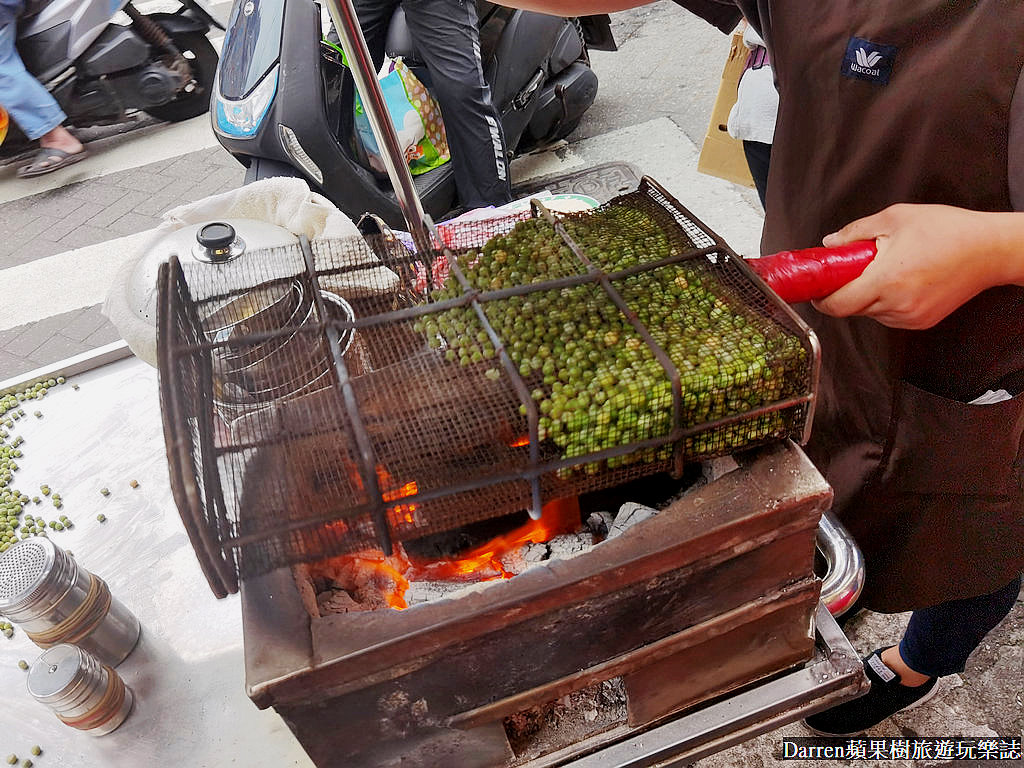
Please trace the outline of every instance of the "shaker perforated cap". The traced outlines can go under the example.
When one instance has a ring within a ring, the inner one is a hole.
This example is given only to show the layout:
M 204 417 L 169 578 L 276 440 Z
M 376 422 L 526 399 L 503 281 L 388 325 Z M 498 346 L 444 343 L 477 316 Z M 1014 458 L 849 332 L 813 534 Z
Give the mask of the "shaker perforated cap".
M 18 543 L 0 556 L 0 613 L 11 612 L 34 602 L 48 586 L 49 577 L 53 570 L 57 555 L 56 547 L 49 539 L 42 537 L 35 537 Z
M 39 656 L 30 669 L 27 678 L 27 686 L 31 695 L 38 700 L 46 703 L 64 700 L 73 694 L 75 687 L 81 684 L 84 670 L 87 666 L 85 653 L 75 645 L 63 644 L 49 649 Z

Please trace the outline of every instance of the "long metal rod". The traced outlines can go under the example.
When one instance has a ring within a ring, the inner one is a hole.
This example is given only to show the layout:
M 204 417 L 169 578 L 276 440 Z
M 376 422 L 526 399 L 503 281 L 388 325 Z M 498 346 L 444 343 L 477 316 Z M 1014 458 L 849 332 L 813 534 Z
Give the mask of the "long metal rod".
M 369 123 L 410 233 L 419 253 L 430 251 L 431 243 L 424 219 L 424 211 L 391 120 L 362 31 L 351 0 L 326 0 L 326 5 L 338 35 Z

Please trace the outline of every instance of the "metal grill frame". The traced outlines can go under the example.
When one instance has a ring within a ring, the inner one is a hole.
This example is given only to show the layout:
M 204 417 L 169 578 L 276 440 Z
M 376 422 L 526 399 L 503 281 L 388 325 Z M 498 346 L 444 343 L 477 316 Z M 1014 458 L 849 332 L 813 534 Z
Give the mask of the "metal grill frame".
M 506 483 L 529 482 L 533 517 L 539 517 L 543 498 L 542 480 L 564 468 L 605 460 L 671 444 L 674 448 L 673 470 L 681 472 L 684 459 L 683 446 L 687 438 L 767 414 L 803 407 L 804 421 L 800 435 L 789 435 L 805 444 L 809 436 L 817 397 L 821 349 L 815 334 L 718 235 L 703 224 L 654 180 L 644 175 L 636 192 L 650 196 L 692 241 L 710 245 L 615 272 L 606 272 L 592 262 L 569 234 L 562 220 L 534 199 L 532 214 L 547 219 L 584 269 L 579 274 L 493 291 L 478 291 L 471 286 L 452 249 L 445 246 L 435 226 L 427 220 L 438 251 L 443 253 L 463 293 L 455 299 L 396 309 L 344 325 L 356 328 L 416 318 L 459 306 L 471 309 L 496 350 L 497 359 L 525 408 L 530 440 L 528 465 L 512 473 L 496 474 L 415 494 L 401 502 L 422 502 Z M 483 308 L 488 301 L 588 284 L 598 286 L 628 321 L 667 374 L 673 392 L 673 428 L 667 434 L 570 458 L 541 460 L 538 406 Z M 728 261 L 799 337 L 809 356 L 809 385 L 805 393 L 688 428 L 682 425 L 682 387 L 680 373 L 612 284 L 617 280 L 714 254 Z M 323 319 L 309 328 L 326 335 L 340 392 L 355 439 L 360 475 L 369 502 L 347 508 L 343 517 L 336 513 L 311 516 L 252 533 L 230 535 L 213 442 L 210 408 L 200 409 L 197 447 L 185 426 L 189 417 L 181 387 L 172 380 L 178 357 L 216 348 L 224 343 L 182 339 L 177 332 L 170 299 L 173 294 L 189 296 L 177 258 L 172 258 L 159 275 L 162 332 L 158 335 L 161 398 L 173 495 L 213 593 L 220 597 L 237 591 L 243 548 L 273 537 L 339 520 L 367 515 L 372 522 L 377 542 L 384 552 L 392 552 L 393 538 L 387 512 L 399 502 L 385 500 L 376 472 L 378 464 L 371 439 L 361 418 L 351 376 L 340 352 L 338 325 Z M 304 237 L 300 242 L 307 273 L 299 277 L 311 288 L 320 318 L 326 318 L 312 247 Z M 209 357 L 202 357 L 200 387 L 203 397 L 212 398 L 212 373 Z M 429 286 L 432 254 L 423 253 L 415 258 L 425 266 Z M 189 321 L 197 335 L 199 320 L 192 305 Z M 655 462 L 645 474 L 663 469 Z

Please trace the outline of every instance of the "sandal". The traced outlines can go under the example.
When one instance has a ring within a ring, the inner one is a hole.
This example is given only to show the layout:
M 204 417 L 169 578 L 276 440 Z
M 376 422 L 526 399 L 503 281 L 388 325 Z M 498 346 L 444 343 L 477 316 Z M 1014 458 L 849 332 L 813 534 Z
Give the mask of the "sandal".
M 41 147 L 36 152 L 31 162 L 19 169 L 16 175 L 20 178 L 25 178 L 43 175 L 73 164 L 87 157 L 88 153 L 86 148 L 72 154 L 56 148 Z

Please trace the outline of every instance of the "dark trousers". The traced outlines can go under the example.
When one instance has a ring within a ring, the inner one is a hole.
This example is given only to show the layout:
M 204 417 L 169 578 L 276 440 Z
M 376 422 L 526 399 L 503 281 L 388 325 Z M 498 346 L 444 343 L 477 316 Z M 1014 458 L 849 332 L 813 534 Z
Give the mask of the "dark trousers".
M 965 669 L 968 657 L 980 644 L 982 640 L 1011 610 L 1019 594 L 1022 580 L 1019 576 L 1003 588 L 991 594 L 967 599 L 949 601 L 926 609 L 914 611 L 900 645 L 900 655 L 909 667 L 920 674 L 936 677 L 961 672 Z
M 501 123 L 483 75 L 479 47 L 476 6 L 472 0 L 404 0 L 403 5 L 417 53 L 429 72 L 431 93 L 438 101 L 447 135 L 460 203 L 470 208 L 504 204 L 511 199 L 510 177 Z M 383 61 L 388 24 L 400 0 L 354 0 L 354 7 L 375 66 L 379 68 Z
M 744 153 L 762 205 L 765 206 L 765 196 L 770 163 L 772 144 L 743 140 Z

